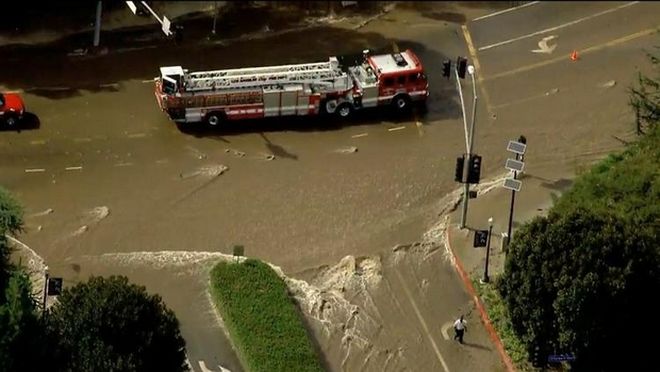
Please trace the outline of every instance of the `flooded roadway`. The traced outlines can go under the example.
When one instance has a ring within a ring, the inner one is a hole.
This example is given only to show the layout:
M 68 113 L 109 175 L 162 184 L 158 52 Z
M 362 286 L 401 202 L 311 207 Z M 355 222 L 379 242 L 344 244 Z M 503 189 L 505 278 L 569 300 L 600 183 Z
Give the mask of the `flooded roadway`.
M 203 275 L 179 274 L 175 268 L 133 270 L 101 255 L 119 252 L 192 251 L 230 253 L 234 243 L 246 246 L 246 255 L 270 261 L 290 273 L 337 261 L 348 254 L 363 255 L 418 239 L 429 224 L 434 202 L 453 186 L 453 164 L 449 156 L 461 152 L 462 140 L 453 87 L 439 81 L 437 63 L 445 57 L 436 43 L 425 45 L 402 36 L 392 39 L 377 33 L 325 27 L 266 39 L 204 49 L 146 49 L 92 58 L 62 57 L 54 51 L 36 57 L 31 50 L 22 51 L 29 64 L 14 60 L 16 73 L 3 77 L 2 85 L 22 90 L 29 109 L 38 118 L 39 129 L 2 133 L 0 167 L 2 184 L 11 190 L 27 208 L 27 233 L 21 238 L 47 261 L 52 275 L 62 277 L 70 285 L 91 275 L 123 274 L 161 294 L 181 319 L 192 360 L 202 360 L 209 369 L 219 364 L 236 372 L 241 368 L 219 330 L 207 315 L 209 310 Z M 395 120 L 385 114 L 367 115 L 346 126 L 310 119 L 238 123 L 217 132 L 182 132 L 158 110 L 150 80 L 161 65 L 180 64 L 191 70 L 321 60 L 330 55 L 358 52 L 365 48 L 390 50 L 395 39 L 399 48 L 412 47 L 427 65 L 432 87 L 428 113 L 424 117 Z M 458 45 L 454 32 L 440 24 L 437 29 Z M 314 48 L 307 48 L 309 35 L 316 35 Z
M 130 50 L 99 57 L 69 58 L 57 50 L 17 49 L 2 64 L 1 86 L 22 91 L 36 129 L 0 133 L 0 183 L 14 193 L 27 208 L 27 232 L 20 237 L 47 261 L 52 276 L 62 276 L 67 286 L 92 275 L 122 274 L 162 296 L 180 318 L 194 370 L 223 366 L 237 372 L 241 368 L 214 316 L 205 293 L 205 269 L 218 253 L 230 253 L 234 244 L 244 245 L 247 255 L 274 263 L 290 274 L 339 262 L 343 257 L 375 255 L 396 245 L 418 241 L 437 216 L 439 199 L 453 189 L 454 158 L 464 152 L 464 138 L 455 86 L 440 77 L 441 60 L 467 54 L 459 26 L 445 22 L 447 12 L 419 12 L 411 9 L 389 14 L 358 31 L 335 27 L 325 27 L 225 45 L 166 47 Z M 216 132 L 182 132 L 158 110 L 150 80 L 162 65 L 180 65 L 194 70 L 324 60 L 329 56 L 370 49 L 391 50 L 393 40 L 401 49 L 411 47 L 421 58 L 431 80 L 428 114 L 395 120 L 387 115 L 367 115 L 344 127 L 313 119 L 237 123 Z M 529 126 L 511 115 L 507 127 L 493 125 L 485 109 L 479 108 L 477 120 L 484 125 L 478 130 L 476 146 L 486 160 L 484 172 L 487 176 L 501 171 L 506 140 Z M 442 300 L 442 315 L 451 317 L 468 299 L 455 291 L 461 285 L 444 265 L 439 273 L 435 301 Z M 557 154 L 557 145 L 539 141 L 533 151 Z M 583 131 L 597 126 L 593 119 L 583 124 Z M 398 328 L 388 345 L 406 332 Z M 554 163 L 557 155 L 547 156 L 541 160 Z M 539 116 L 528 107 L 527 118 Z M 596 106 L 605 98 L 593 98 Z M 544 128 L 536 134 L 544 138 Z M 420 358 L 433 354 L 426 350 Z M 432 320 L 437 312 L 426 314 Z

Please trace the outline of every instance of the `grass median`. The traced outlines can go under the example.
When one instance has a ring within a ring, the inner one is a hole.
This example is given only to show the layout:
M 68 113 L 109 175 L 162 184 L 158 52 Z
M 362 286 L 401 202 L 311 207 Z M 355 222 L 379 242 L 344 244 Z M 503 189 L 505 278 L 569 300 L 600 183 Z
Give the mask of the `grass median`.
M 253 372 L 264 371 L 272 372 L 279 371 L 323 371 L 319 357 L 315 350 L 295 304 L 290 297 L 285 283 L 266 263 L 252 259 L 247 259 L 241 263 L 221 262 L 214 267 L 211 273 L 211 292 L 243 364 L 247 371 Z

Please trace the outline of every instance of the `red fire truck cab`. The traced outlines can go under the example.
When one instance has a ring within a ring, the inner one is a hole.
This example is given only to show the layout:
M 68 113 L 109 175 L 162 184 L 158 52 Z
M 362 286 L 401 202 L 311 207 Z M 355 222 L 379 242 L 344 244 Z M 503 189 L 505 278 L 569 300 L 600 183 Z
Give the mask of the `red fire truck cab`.
M 204 122 L 215 127 L 224 121 L 277 116 L 331 114 L 347 119 L 355 110 L 372 107 L 387 106 L 401 111 L 408 110 L 413 102 L 425 102 L 428 96 L 428 83 L 422 63 L 411 50 L 391 54 L 371 55 L 367 49 L 357 62 L 341 63 L 337 57 L 330 57 L 327 62 L 195 72 L 190 72 L 179 66 L 161 67 L 159 77 L 155 79 L 155 93 L 159 106 L 175 123 Z

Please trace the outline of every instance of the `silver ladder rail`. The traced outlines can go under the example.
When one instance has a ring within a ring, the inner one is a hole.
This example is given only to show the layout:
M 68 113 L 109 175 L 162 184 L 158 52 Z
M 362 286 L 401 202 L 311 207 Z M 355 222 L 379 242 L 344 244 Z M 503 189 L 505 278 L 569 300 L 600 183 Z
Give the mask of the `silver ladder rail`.
M 192 91 L 254 87 L 266 85 L 293 83 L 312 83 L 341 78 L 348 76 L 340 69 L 336 57 L 331 57 L 329 62 L 263 67 L 197 72 L 188 73 L 184 76 L 185 90 Z

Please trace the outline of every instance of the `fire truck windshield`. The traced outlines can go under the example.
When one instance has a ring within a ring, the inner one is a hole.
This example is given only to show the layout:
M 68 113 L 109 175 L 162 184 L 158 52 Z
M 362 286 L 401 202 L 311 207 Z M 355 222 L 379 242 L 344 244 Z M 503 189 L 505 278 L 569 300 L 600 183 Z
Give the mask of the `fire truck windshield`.
M 177 92 L 177 84 L 175 80 L 167 76 L 163 76 L 162 79 L 162 89 L 163 93 L 169 94 L 173 94 Z

